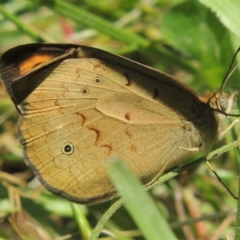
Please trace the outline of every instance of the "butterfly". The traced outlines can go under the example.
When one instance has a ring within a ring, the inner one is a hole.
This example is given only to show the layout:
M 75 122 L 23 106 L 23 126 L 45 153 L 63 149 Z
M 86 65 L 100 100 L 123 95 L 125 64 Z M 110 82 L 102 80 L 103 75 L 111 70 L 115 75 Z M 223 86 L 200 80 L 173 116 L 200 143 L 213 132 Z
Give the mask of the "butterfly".
M 213 94 L 201 96 L 187 85 L 167 74 L 126 58 L 109 53 L 100 49 L 72 44 L 28 44 L 15 47 L 3 54 L 0 60 L 0 77 L 8 93 L 20 114 L 17 130 L 17 135 L 24 149 L 24 158 L 26 163 L 33 171 L 43 185 L 52 192 L 74 202 L 94 204 L 106 201 L 116 196 L 116 191 L 107 173 L 106 164 L 108 160 L 119 155 L 141 180 L 144 185 L 148 185 L 165 170 L 181 162 L 193 154 L 200 152 L 207 153 L 215 142 L 221 137 L 222 130 L 222 123 L 227 116 L 231 114 L 238 94 L 237 89 L 229 95 L 223 91 L 225 79 L 220 89 Z

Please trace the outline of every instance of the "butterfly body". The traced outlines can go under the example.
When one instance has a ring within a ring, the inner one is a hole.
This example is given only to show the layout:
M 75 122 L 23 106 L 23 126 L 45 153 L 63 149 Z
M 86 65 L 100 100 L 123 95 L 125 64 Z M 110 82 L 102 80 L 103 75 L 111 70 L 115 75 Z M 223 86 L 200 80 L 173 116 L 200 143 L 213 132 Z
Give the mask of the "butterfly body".
M 105 201 L 115 196 L 115 190 L 107 174 L 106 165 L 107 160 L 117 156 L 121 157 L 142 181 L 145 184 L 168 168 L 176 164 L 197 152 L 203 151 L 208 152 L 213 143 L 217 141 L 221 129 L 217 117 L 224 114 L 215 111 L 218 100 L 214 98 L 203 99 L 189 87 L 168 75 L 133 61 L 93 48 L 69 44 L 31 44 L 21 46 L 10 50 L 2 56 L 0 63 L 1 78 L 20 115 L 17 134 L 24 149 L 25 161 L 38 177 L 45 187 L 51 191 L 76 202 L 85 203 L 95 203 Z M 235 98 L 236 92 L 229 97 Z

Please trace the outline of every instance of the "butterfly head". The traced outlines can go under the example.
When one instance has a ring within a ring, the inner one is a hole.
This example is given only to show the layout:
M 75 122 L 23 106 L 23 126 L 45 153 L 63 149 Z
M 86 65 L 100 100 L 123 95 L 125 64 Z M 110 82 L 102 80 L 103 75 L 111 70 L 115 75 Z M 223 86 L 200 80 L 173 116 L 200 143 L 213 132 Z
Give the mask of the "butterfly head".
M 238 95 L 238 90 L 234 90 L 231 94 L 228 94 L 220 90 L 219 89 L 208 101 L 210 107 L 220 113 L 223 113 L 220 115 L 231 115 L 236 104 L 237 99 Z

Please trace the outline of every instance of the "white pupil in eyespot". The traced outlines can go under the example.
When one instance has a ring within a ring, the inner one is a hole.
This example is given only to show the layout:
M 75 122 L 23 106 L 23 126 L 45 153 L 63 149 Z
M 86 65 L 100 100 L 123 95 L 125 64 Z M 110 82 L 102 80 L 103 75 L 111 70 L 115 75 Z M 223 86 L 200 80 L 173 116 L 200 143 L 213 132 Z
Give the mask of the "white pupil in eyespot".
M 70 152 L 71 150 L 71 146 L 68 145 L 64 147 L 65 152 Z

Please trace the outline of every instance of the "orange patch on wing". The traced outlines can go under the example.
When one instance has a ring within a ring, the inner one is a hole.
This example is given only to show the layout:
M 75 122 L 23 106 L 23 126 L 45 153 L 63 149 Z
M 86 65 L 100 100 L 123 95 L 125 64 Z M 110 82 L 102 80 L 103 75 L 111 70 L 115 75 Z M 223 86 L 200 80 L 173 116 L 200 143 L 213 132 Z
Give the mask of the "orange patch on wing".
M 46 55 L 48 54 L 42 55 L 44 54 L 40 55 L 36 54 L 37 55 L 34 55 L 26 59 L 25 61 L 21 62 L 20 67 L 20 75 L 24 75 L 24 74 L 33 70 L 34 68 L 35 67 L 40 64 L 48 61 L 52 59 L 54 57 L 51 55 Z

